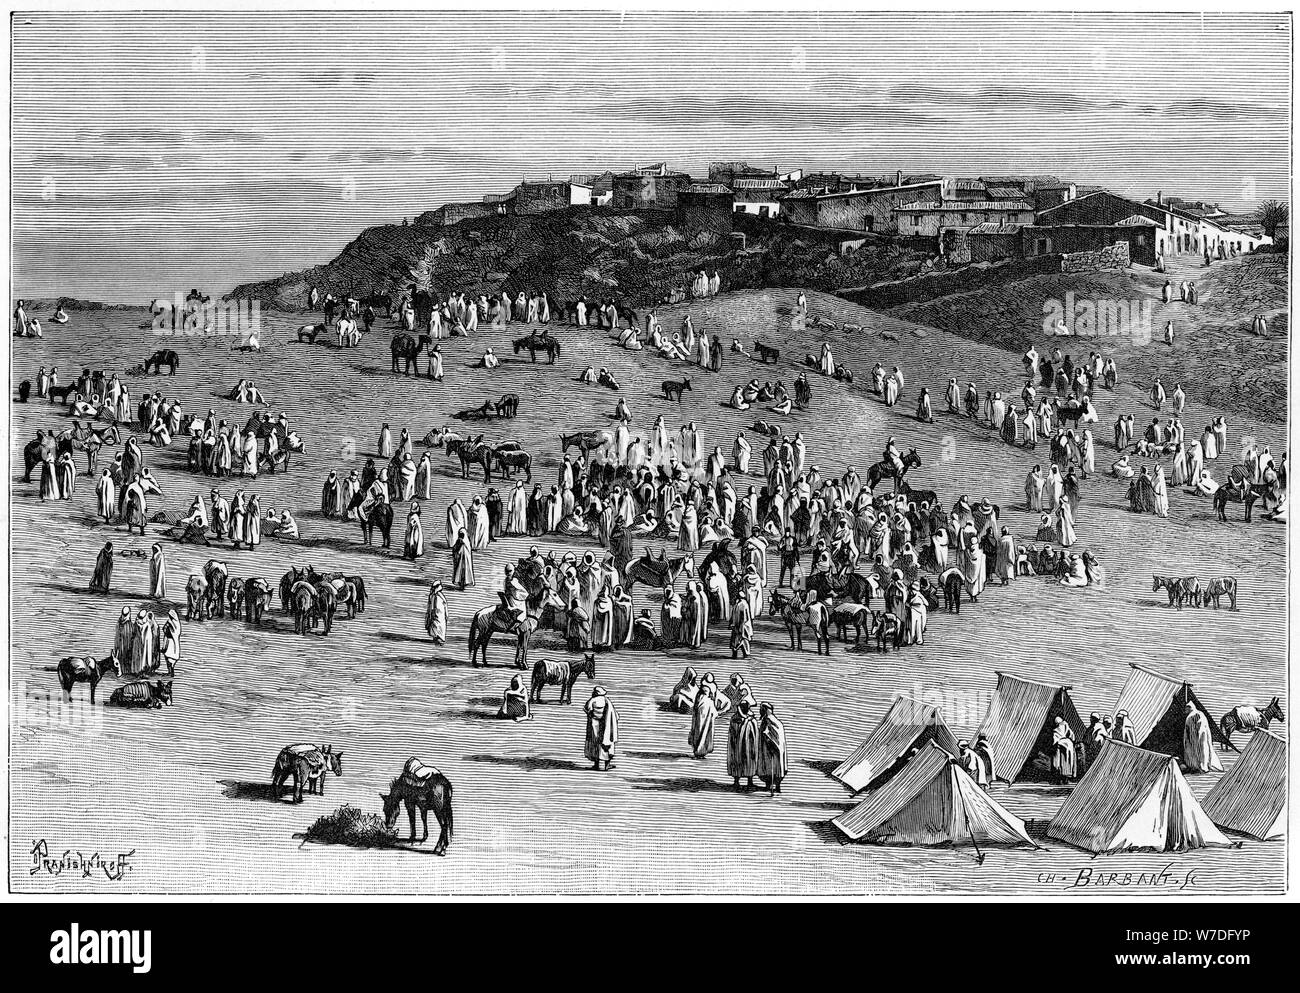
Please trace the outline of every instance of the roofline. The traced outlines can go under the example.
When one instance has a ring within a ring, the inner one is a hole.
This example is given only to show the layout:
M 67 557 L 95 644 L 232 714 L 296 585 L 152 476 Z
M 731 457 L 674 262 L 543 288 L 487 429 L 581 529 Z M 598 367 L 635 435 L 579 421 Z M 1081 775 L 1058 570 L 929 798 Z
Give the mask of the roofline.
M 806 199 L 815 199 L 870 194 L 878 194 L 904 190 L 919 189 L 943 184 L 943 177 L 932 180 L 924 181 L 917 183 L 905 184 L 897 186 L 881 187 L 816 194 Z

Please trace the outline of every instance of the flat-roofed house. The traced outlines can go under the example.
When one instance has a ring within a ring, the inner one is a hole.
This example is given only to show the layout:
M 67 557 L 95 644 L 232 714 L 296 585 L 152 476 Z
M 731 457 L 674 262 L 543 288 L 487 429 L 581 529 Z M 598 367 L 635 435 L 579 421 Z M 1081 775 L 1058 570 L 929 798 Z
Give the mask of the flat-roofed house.
M 781 200 L 790 190 L 790 185 L 776 178 L 745 177 L 734 179 L 731 184 L 733 196 L 733 209 L 737 212 L 749 213 L 762 217 L 778 217 L 781 209 Z
M 1034 219 L 1033 205 L 1025 200 L 919 200 L 898 205 L 896 212 L 898 234 L 908 236 L 938 237 L 945 231 L 954 229 L 966 231 L 979 225 L 992 222 L 1000 225 L 1033 223 Z
M 831 191 L 810 188 L 794 190 L 781 200 L 782 219 L 790 223 L 810 226 L 893 234 L 900 233 L 895 211 L 901 203 L 936 202 L 943 198 L 944 180 L 940 177 L 915 183 L 855 190 Z

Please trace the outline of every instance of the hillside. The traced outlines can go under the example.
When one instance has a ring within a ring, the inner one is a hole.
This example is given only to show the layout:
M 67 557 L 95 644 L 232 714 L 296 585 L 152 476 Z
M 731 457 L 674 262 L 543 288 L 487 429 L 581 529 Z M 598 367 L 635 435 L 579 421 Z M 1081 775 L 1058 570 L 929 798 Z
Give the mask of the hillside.
M 1105 335 L 1062 340 L 1061 349 L 1074 354 L 1097 350 L 1116 357 L 1123 378 L 1145 387 L 1158 375 L 1170 387 L 1180 381 L 1188 395 L 1212 406 L 1280 422 L 1286 419 L 1288 308 L 1287 255 L 1259 254 L 1230 260 L 1206 269 L 1193 259 L 1172 262 L 1167 277 L 1140 266 L 1127 271 L 1040 275 L 989 284 L 980 288 L 886 308 L 892 315 L 1021 354 L 1033 343 L 1041 349 L 1045 331 L 1045 306 L 1051 301 L 1105 301 L 1151 303 L 1149 337 Z M 1180 302 L 1176 290 L 1171 304 L 1161 304 L 1160 291 L 1166 277 L 1177 287 L 1185 279 L 1197 284 L 1200 301 L 1195 307 Z M 1261 312 L 1269 318 L 1269 334 L 1262 338 L 1250 334 L 1251 317 Z M 1175 341 L 1172 349 L 1160 340 L 1167 321 L 1174 321 Z
M 665 299 L 672 288 L 687 283 L 692 272 L 720 270 L 728 288 L 792 285 L 825 290 L 911 275 L 928 264 L 925 255 L 885 241 L 841 257 L 835 245 L 776 223 L 741 219 L 746 247 L 722 233 L 682 226 L 673 213 L 579 207 L 538 215 L 489 217 L 464 221 L 449 227 L 383 226 L 367 229 L 328 264 L 237 287 L 229 296 L 259 298 L 266 307 L 289 310 L 304 310 L 308 287 L 315 284 L 322 292 L 365 294 L 392 292 L 411 283 L 410 270 L 432 251 L 431 281 L 434 288 L 458 289 L 472 294 L 543 290 L 556 299 L 611 296 L 638 305 Z

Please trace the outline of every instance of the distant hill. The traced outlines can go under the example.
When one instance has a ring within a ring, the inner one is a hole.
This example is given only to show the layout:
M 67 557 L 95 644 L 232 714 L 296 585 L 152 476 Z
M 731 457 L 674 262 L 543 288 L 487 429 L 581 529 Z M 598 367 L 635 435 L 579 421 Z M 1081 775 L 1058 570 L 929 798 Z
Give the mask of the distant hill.
M 69 297 L 34 297 L 30 298 L 22 298 L 27 312 L 38 317 L 61 306 L 68 310 L 85 311 L 93 311 L 138 309 L 145 305 L 136 304 L 108 303 L 78 299 Z
M 674 213 L 665 211 L 620 211 L 606 208 L 577 207 L 536 215 L 487 217 L 467 220 L 448 227 L 420 225 L 372 227 L 364 231 L 328 264 L 236 287 L 228 296 L 261 299 L 263 306 L 288 310 L 305 310 L 308 288 L 314 285 L 323 293 L 371 295 L 405 290 L 412 282 L 411 270 L 426 260 L 432 286 L 439 291 L 461 290 L 472 295 L 545 290 L 553 299 L 568 300 L 581 295 L 615 298 L 640 305 L 665 299 L 673 287 L 687 284 L 692 272 L 720 270 L 725 287 L 801 286 L 810 289 L 832 289 L 910 275 L 929 264 L 925 255 L 884 238 L 841 257 L 836 236 L 825 237 L 759 219 L 736 218 L 745 242 L 712 230 L 683 226 Z

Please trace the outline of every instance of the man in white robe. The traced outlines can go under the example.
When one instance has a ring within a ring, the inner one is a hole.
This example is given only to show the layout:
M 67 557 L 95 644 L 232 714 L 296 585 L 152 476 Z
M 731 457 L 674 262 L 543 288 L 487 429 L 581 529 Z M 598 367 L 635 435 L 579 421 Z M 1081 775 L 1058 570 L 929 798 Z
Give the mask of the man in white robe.
M 1206 715 L 1189 701 L 1186 706 L 1186 715 L 1183 739 L 1183 761 L 1188 773 L 1197 773 L 1222 770 L 1222 765 L 1217 755 Z

